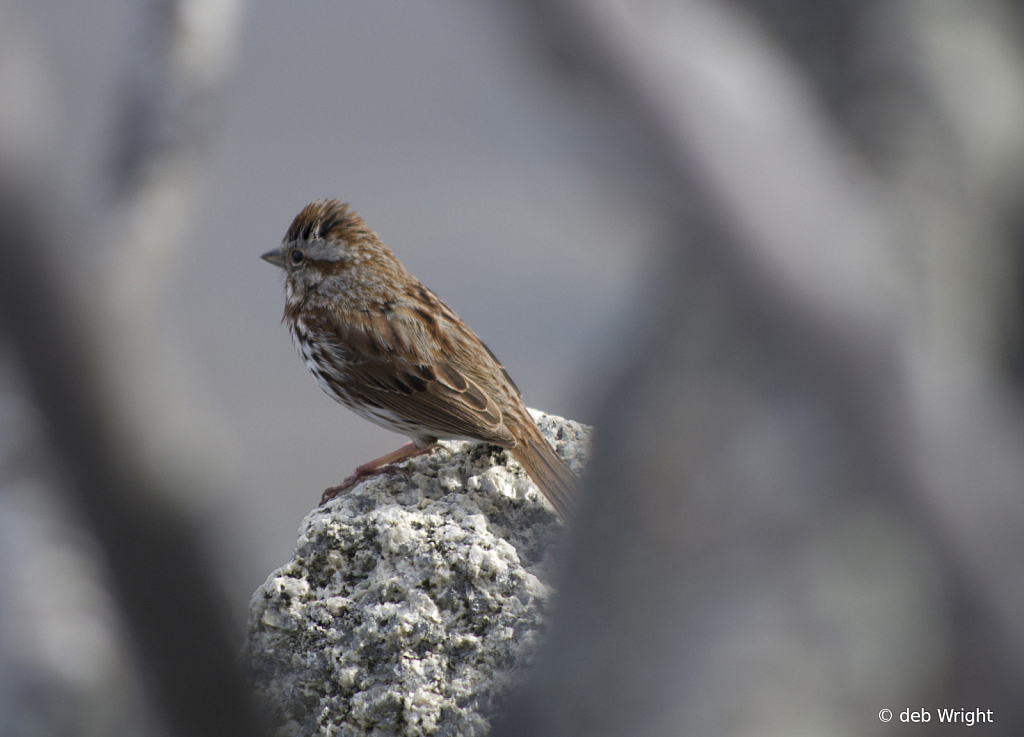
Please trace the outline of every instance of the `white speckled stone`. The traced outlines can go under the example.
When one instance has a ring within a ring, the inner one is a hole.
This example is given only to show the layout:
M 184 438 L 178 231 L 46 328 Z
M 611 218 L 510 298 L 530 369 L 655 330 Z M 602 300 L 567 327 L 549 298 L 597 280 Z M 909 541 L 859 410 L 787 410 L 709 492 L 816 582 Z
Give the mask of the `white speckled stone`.
M 538 636 L 542 634 L 552 558 L 564 528 L 545 499 L 507 452 L 489 445 L 445 441 L 443 450 L 402 463 L 403 472 L 370 479 L 306 517 L 292 562 L 273 573 L 251 598 L 248 636 L 242 653 L 256 691 L 279 736 L 320 735 L 475 735 L 487 733 L 488 721 L 519 671 L 530 664 Z M 586 461 L 589 427 L 536 412 L 541 429 L 578 473 Z

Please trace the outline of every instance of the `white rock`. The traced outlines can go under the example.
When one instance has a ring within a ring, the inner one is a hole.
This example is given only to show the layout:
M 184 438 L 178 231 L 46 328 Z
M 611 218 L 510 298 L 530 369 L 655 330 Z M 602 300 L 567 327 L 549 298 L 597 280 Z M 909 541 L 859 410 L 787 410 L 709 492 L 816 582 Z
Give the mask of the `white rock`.
M 242 653 L 257 694 L 280 735 L 482 735 L 517 672 L 530 664 L 537 639 L 543 633 L 545 608 L 550 598 L 551 562 L 564 529 L 551 508 L 509 453 L 489 445 L 446 441 L 443 450 L 402 463 L 405 472 L 371 479 L 306 517 L 293 561 L 271 575 L 252 597 L 247 640 Z M 578 471 L 585 462 L 589 427 L 535 412 L 541 429 Z

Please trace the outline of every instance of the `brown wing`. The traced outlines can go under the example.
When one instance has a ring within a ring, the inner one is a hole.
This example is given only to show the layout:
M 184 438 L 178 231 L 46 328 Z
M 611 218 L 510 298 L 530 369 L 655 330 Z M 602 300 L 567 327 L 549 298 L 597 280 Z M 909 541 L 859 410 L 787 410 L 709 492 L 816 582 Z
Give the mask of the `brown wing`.
M 454 367 L 481 387 L 487 394 L 503 403 L 521 405 L 521 393 L 503 366 L 490 350 L 453 310 L 432 292 L 418 281 L 406 286 L 405 292 L 412 303 L 426 307 L 413 310 L 420 323 L 443 349 L 447 361 Z
M 437 436 L 460 436 L 473 438 L 508 447 L 515 445 L 515 439 L 504 423 L 502 410 L 483 382 L 458 366 L 465 361 L 465 347 L 448 351 L 450 341 L 434 332 L 438 321 L 426 320 L 409 309 L 391 307 L 382 312 L 363 311 L 331 312 L 326 324 L 318 326 L 317 333 L 328 337 L 329 350 L 337 353 L 338 364 L 344 367 L 349 391 L 365 404 L 387 410 Z

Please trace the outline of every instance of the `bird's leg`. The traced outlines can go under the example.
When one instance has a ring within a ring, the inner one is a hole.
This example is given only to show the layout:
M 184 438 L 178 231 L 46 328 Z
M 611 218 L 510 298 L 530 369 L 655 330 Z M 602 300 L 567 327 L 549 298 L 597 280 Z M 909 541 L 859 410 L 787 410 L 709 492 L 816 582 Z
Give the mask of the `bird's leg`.
M 410 441 L 394 451 L 358 466 L 352 474 L 340 484 L 329 488 L 324 491 L 320 504 L 322 505 L 339 494 L 350 489 L 363 479 L 394 470 L 393 464 L 406 459 L 432 452 L 437 445 L 437 441 L 423 448 L 417 447 L 414 442 Z

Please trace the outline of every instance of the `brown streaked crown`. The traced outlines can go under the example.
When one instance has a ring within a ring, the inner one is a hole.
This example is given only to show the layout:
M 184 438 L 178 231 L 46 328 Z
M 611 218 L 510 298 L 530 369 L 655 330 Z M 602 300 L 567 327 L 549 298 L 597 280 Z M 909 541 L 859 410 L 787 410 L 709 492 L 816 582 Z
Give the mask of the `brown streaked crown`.
M 321 199 L 308 204 L 294 219 L 286 234 L 285 241 L 290 242 L 319 238 L 326 239 L 330 236 L 350 241 L 372 234 L 365 222 L 356 212 L 351 210 L 349 204 L 335 199 L 325 200 Z

